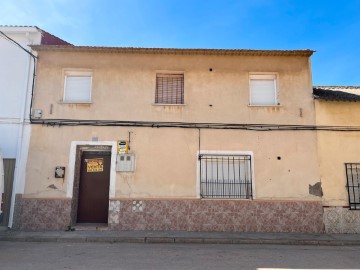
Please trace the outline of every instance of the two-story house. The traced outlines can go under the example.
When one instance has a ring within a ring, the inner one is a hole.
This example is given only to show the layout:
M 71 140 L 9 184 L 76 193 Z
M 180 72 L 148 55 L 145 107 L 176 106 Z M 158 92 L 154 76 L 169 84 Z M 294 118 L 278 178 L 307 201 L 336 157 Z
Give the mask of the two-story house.
M 101 224 L 115 230 L 161 230 L 275 232 L 323 232 L 323 207 L 319 193 L 310 188 L 318 185 L 320 180 L 317 156 L 317 143 L 311 74 L 310 60 L 313 50 L 249 50 L 128 48 L 49 46 L 31 46 L 38 53 L 36 86 L 33 98 L 32 132 L 24 193 L 16 195 L 15 227 L 33 229 L 60 229 L 81 224 Z

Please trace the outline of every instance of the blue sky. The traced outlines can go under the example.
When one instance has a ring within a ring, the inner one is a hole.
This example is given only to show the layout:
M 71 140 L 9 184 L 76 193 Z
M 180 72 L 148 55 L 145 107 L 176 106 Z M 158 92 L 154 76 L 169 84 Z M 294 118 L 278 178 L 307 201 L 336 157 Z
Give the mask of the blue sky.
M 209 0 L 60 0 L 0 0 L 0 25 L 35 25 L 76 45 L 108 46 L 159 47 L 192 48 L 225 48 L 248 49 L 310 49 L 318 51 L 312 56 L 313 85 L 360 85 L 360 0 Z

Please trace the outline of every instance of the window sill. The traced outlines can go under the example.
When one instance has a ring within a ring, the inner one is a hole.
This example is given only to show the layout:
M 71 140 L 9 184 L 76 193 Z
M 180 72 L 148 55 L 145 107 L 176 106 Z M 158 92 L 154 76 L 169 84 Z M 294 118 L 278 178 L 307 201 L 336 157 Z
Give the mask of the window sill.
M 274 107 L 279 108 L 284 106 L 281 105 L 255 105 L 249 104 L 248 107 Z
M 85 105 L 87 104 L 89 105 L 93 103 L 94 102 L 89 101 L 91 102 L 78 102 L 64 101 L 60 101 L 57 103 L 62 104 L 70 104 L 68 105 L 75 104 Z
M 246 201 L 253 200 L 253 198 L 213 198 L 201 197 L 198 199 L 202 200 L 206 200 L 211 201 L 212 199 L 212 201 L 216 200 L 218 201 L 222 201 L 227 200 L 225 201 L 231 200 L 242 201 Z
M 186 106 L 186 104 L 172 104 L 158 103 L 152 103 L 153 106 Z

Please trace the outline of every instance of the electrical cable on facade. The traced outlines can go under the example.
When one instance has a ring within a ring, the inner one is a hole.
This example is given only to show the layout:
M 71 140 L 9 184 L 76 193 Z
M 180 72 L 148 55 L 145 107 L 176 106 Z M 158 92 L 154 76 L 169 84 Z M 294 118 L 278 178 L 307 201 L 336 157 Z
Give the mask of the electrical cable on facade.
M 202 129 L 225 129 L 240 130 L 263 131 L 290 131 L 294 130 L 313 131 L 336 131 L 347 132 L 351 131 L 356 132 L 360 132 L 360 126 L 332 126 L 310 125 L 289 125 L 267 124 L 245 124 L 201 123 L 177 122 L 158 122 L 136 121 L 127 121 L 105 120 L 89 120 L 67 119 L 33 119 L 31 124 L 38 124 L 48 126 L 112 126 L 135 127 L 167 128 L 179 128 Z

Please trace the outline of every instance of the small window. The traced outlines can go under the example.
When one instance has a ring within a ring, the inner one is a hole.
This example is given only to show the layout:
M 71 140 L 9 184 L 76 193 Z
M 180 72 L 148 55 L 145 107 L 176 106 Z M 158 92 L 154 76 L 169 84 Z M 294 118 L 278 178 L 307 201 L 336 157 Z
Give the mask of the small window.
M 184 74 L 168 74 L 156 74 L 156 85 L 155 104 L 184 104 Z
M 345 163 L 347 180 L 347 186 L 349 202 L 349 208 L 352 210 L 360 210 L 360 163 Z
M 278 105 L 277 94 L 277 80 L 275 74 L 250 74 L 250 105 L 269 106 Z
M 66 72 L 65 75 L 64 91 L 64 95 L 63 102 L 72 103 L 90 103 L 91 101 L 92 74 L 91 72 Z
M 251 155 L 223 155 L 199 154 L 200 170 L 200 197 L 205 198 L 231 198 L 250 199 L 253 197 L 251 160 Z

